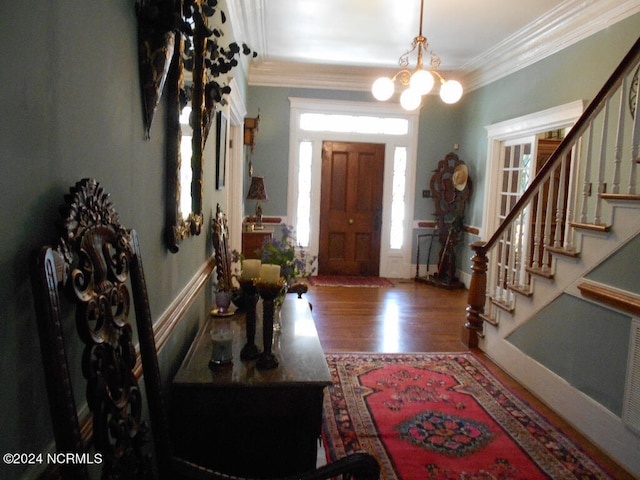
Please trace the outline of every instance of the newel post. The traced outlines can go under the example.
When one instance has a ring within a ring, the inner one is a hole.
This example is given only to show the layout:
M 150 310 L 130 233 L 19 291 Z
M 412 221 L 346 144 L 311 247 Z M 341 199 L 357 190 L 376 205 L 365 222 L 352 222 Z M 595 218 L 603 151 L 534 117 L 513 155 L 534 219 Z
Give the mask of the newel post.
M 467 347 L 472 348 L 477 347 L 478 343 L 478 334 L 482 331 L 483 323 L 481 316 L 484 312 L 484 308 L 486 299 L 486 276 L 488 259 L 486 253 L 486 244 L 483 242 L 476 242 L 469 246 L 476 252 L 472 260 L 472 275 L 468 292 L 468 304 L 465 324 L 462 333 L 462 341 Z

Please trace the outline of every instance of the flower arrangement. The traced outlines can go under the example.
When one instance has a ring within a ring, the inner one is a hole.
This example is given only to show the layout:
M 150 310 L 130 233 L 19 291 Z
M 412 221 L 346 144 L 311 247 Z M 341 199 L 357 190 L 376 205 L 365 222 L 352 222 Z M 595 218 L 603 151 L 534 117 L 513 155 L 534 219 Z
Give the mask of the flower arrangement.
M 299 278 L 307 278 L 315 272 L 316 268 L 315 263 L 318 256 L 311 256 L 300 246 L 295 241 L 295 236 L 293 227 L 288 225 L 282 225 L 283 232 L 280 239 L 273 238 L 265 243 L 261 250 L 261 259 L 263 263 L 280 265 L 281 269 L 281 275 L 289 286 Z

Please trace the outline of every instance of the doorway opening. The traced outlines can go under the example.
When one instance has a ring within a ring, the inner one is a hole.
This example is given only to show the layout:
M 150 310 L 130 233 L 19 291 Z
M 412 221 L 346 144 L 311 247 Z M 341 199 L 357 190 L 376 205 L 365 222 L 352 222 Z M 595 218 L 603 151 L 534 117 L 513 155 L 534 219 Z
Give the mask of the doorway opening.
M 489 148 L 486 177 L 488 181 L 483 226 L 486 235 L 490 235 L 506 217 L 538 171 L 548 159 L 562 139 L 566 130 L 571 127 L 582 113 L 584 105 L 582 100 L 558 107 L 486 127 L 489 133 Z M 555 180 L 553 195 L 550 202 L 547 190 L 536 197 L 531 208 L 524 209 L 515 221 L 513 234 L 500 240 L 493 258 L 494 282 L 490 295 L 505 305 L 511 305 L 514 298 L 513 290 L 524 289 L 529 285 L 528 278 L 532 271 L 542 274 L 550 269 L 551 259 L 548 251 L 533 246 L 542 244 L 539 240 L 542 236 L 553 238 L 555 242 L 562 242 L 562 238 L 556 238 L 554 231 L 543 231 L 542 226 L 549 224 L 553 230 L 555 224 L 564 222 L 562 218 L 555 218 L 555 210 L 551 210 L 561 195 L 563 206 L 571 201 L 567 183 L 561 185 Z M 572 168 L 570 155 L 565 161 L 565 169 Z M 546 217 L 553 218 L 556 222 L 546 222 Z M 567 214 L 564 208 L 562 215 Z
M 415 171 L 417 144 L 418 113 L 407 113 L 398 105 L 291 98 L 288 208 L 287 217 L 296 230 L 297 240 L 311 255 L 320 255 L 321 207 L 321 191 L 324 180 L 322 170 L 323 142 L 363 144 L 377 143 L 384 145 L 382 168 L 382 206 L 378 216 L 380 233 L 378 271 L 380 276 L 399 278 L 408 278 L 411 274 L 411 219 L 413 215 L 415 186 Z

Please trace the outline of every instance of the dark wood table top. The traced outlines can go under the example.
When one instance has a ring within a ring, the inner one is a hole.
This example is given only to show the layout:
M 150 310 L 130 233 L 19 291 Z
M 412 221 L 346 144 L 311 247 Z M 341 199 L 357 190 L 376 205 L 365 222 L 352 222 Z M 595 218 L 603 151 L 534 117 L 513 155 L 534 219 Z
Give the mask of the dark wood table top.
M 279 360 L 279 366 L 271 370 L 260 370 L 256 368 L 255 361 L 241 361 L 240 352 L 246 341 L 244 313 L 238 313 L 225 319 L 211 317 L 203 324 L 173 381 L 174 387 L 184 386 L 218 388 L 242 387 L 251 388 L 313 385 L 323 387 L 332 383 L 325 356 L 320 343 L 308 301 L 291 294 L 286 296 L 282 309 L 281 330 L 274 333 L 273 352 Z M 209 367 L 212 349 L 210 333 L 215 321 L 228 320 L 234 329 L 233 360 L 231 364 Z M 262 321 L 261 302 L 258 302 L 256 345 L 262 351 Z

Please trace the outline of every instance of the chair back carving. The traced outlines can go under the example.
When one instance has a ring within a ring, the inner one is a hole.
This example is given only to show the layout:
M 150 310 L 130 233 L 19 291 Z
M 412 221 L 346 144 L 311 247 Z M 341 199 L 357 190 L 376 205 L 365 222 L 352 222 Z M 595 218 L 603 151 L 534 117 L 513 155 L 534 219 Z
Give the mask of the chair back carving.
M 232 261 L 231 254 L 228 247 L 228 239 L 229 233 L 226 215 L 221 209 L 220 205 L 217 203 L 216 214 L 212 221 L 212 241 L 215 252 L 216 269 L 219 289 L 229 291 L 232 287 L 232 280 L 231 265 Z
M 91 441 L 103 465 L 103 478 L 147 478 L 151 473 L 150 453 L 145 448 L 149 439 L 149 429 L 142 417 L 143 401 L 136 373 L 139 368 L 131 323 L 129 316 L 133 299 L 148 399 L 155 398 L 149 405 L 157 446 L 167 448 L 164 409 L 160 392 L 160 379 L 146 288 L 136 232 L 122 227 L 108 195 L 94 179 L 84 179 L 76 184 L 65 198 L 65 204 L 62 208 L 61 234 L 57 245 L 43 248 L 35 255 L 31 275 L 37 310 L 39 333 L 51 412 L 58 451 L 83 453 Z M 62 294 L 75 305 L 75 321 L 79 337 L 83 344 L 82 372 L 86 380 L 86 399 L 92 418 L 89 429 L 83 427 L 88 421 L 78 417 L 63 336 Z M 87 478 L 86 465 L 65 465 L 62 472 L 67 478 Z

